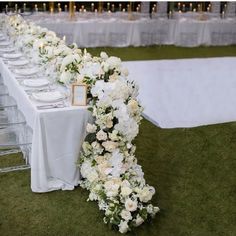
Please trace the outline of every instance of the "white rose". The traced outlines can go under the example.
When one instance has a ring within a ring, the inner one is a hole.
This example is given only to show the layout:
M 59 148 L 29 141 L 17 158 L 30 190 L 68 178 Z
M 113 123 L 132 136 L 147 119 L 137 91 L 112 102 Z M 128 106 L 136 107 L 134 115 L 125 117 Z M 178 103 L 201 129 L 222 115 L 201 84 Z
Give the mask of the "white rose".
M 149 204 L 146 209 L 148 210 L 146 211 L 150 214 L 152 214 L 154 209 L 153 210 L 153 205 L 151 204 Z
M 67 84 L 73 79 L 73 75 L 69 72 L 65 71 L 63 71 L 60 76 L 60 82 L 64 82 L 63 83 Z
M 98 197 L 94 192 L 90 192 L 89 196 L 89 200 L 94 201 L 94 200 L 98 200 Z
M 120 180 L 118 179 L 111 179 L 113 180 L 109 180 L 105 182 L 104 186 L 106 193 L 107 196 L 110 197 L 114 197 L 118 195 L 118 191 L 120 186 Z
M 128 196 L 132 193 L 132 189 L 128 187 L 124 186 L 126 187 L 122 187 L 121 190 L 121 195 L 124 197 Z
M 124 220 L 128 222 L 128 221 L 132 219 L 132 216 L 130 212 L 126 210 L 122 210 L 120 216 L 121 214 L 121 216 Z
M 118 146 L 118 143 L 117 142 L 109 141 L 105 141 L 107 142 L 103 142 L 102 145 L 105 149 L 107 151 L 111 152 L 115 150 Z
M 96 138 L 100 141 L 103 140 L 107 140 L 107 134 L 102 130 L 101 130 L 96 134 Z
M 107 60 L 108 58 L 108 57 L 107 53 L 103 52 L 102 53 L 101 51 L 100 56 L 103 60 Z
M 89 182 L 93 182 L 98 179 L 98 175 L 96 171 L 94 170 L 92 171 L 90 171 L 87 176 L 87 178 Z
M 93 124 L 88 123 L 86 129 L 88 133 L 95 133 L 97 129 L 97 126 Z
M 135 220 L 135 225 L 137 226 L 141 225 L 144 221 L 144 219 L 139 215 L 137 215 L 137 218 Z
M 95 152 L 99 153 L 99 154 L 103 152 L 103 148 L 102 147 L 98 142 L 94 141 L 91 145 Z
M 128 102 L 128 108 L 131 112 L 133 114 L 137 112 L 139 107 L 138 104 L 138 102 L 136 100 L 132 99 Z
M 107 128 L 111 128 L 113 125 L 113 121 L 109 119 L 105 121 L 107 122 L 105 124 Z
M 106 60 L 107 65 L 108 63 L 109 65 L 109 67 L 110 69 L 119 68 L 121 64 L 121 59 L 117 57 L 112 56 L 110 57 Z
M 125 221 L 121 221 L 119 225 L 118 224 L 119 228 L 119 232 L 122 233 L 126 233 L 129 229 L 128 223 Z
M 129 73 L 128 69 L 126 68 L 122 68 L 121 73 L 122 76 L 127 77 L 128 77 Z
M 82 75 L 78 75 L 76 81 L 78 82 L 76 83 L 82 84 L 84 79 L 84 76 Z
M 118 79 L 119 77 L 117 73 L 115 73 L 109 76 L 109 82 L 112 82 Z
M 109 70 L 109 64 L 105 62 L 102 62 L 101 66 L 102 66 L 104 72 L 108 72 Z
M 91 153 L 91 145 L 87 142 L 83 142 L 82 147 L 85 154 L 87 155 Z
M 153 208 L 154 214 L 155 214 L 160 211 L 160 208 L 159 207 L 155 207 Z
M 125 180 L 122 181 L 121 186 L 124 187 L 130 187 L 130 185 L 129 181 L 125 179 Z
M 118 135 L 118 131 L 117 130 L 113 130 L 112 133 L 109 133 L 109 138 L 113 141 L 118 141 L 119 139 Z
M 137 201 L 133 201 L 132 199 L 128 198 L 125 202 L 125 206 L 126 210 L 131 211 L 131 212 L 136 210 L 137 208 Z
M 140 201 L 145 202 L 147 202 L 151 200 L 153 195 L 154 195 L 155 191 L 155 189 L 153 187 L 149 186 L 148 187 L 144 187 L 139 193 L 138 196 L 140 200 Z

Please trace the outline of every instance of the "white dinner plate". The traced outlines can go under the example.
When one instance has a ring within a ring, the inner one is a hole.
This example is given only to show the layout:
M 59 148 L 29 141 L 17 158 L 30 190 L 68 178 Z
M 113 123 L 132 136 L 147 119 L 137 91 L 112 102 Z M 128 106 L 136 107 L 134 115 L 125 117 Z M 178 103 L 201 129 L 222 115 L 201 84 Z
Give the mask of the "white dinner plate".
M 45 86 L 49 85 L 49 81 L 45 79 L 26 79 L 28 80 L 23 80 L 22 85 L 29 87 L 36 88 Z
M 15 48 L 0 48 L 0 52 L 3 53 L 8 53 L 12 52 L 16 50 Z
M 12 43 L 6 41 L 2 41 L 1 43 L 0 41 L 0 46 L 8 46 Z
M 21 57 L 23 55 L 20 53 L 13 53 L 9 54 L 3 54 L 3 57 L 7 59 L 16 59 Z
M 15 61 L 9 61 L 8 64 L 12 66 L 23 66 L 28 64 L 30 62 L 27 60 L 19 60 Z
M 27 76 L 36 74 L 38 72 L 38 68 L 34 67 L 33 68 L 21 69 L 16 69 L 15 72 L 16 74 L 24 76 Z
M 50 91 L 48 92 L 44 92 L 32 93 L 32 98 L 38 101 L 43 102 L 57 102 L 66 98 L 66 95 L 62 93 L 59 91 Z

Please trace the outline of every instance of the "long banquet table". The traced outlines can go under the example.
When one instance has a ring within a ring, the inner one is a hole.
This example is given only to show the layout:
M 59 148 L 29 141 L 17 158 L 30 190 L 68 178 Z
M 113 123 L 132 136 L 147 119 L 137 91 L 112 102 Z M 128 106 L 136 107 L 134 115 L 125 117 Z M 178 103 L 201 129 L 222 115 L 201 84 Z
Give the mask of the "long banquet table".
M 32 152 L 30 160 L 31 170 L 31 188 L 33 192 L 46 192 L 60 189 L 67 190 L 73 189 L 78 183 L 80 176 L 76 163 L 78 159 L 80 150 L 85 133 L 85 128 L 89 117 L 89 113 L 85 107 L 74 107 L 70 106 L 62 108 L 58 108 L 45 110 L 38 110 L 37 107 L 38 103 L 29 98 L 29 97 L 14 75 L 1 58 L 0 61 L 0 70 L 5 84 L 8 88 L 9 94 L 15 98 L 18 106 L 25 116 L 28 125 L 33 129 Z
M 28 19 L 36 22 L 40 25 L 56 32 L 61 38 L 65 35 L 68 43 L 76 42 L 79 47 L 93 47 L 106 46 L 119 47 L 134 46 L 157 45 L 167 45 L 171 44 L 179 46 L 185 46 L 192 47 L 202 45 L 210 46 L 211 45 L 227 45 L 236 44 L 236 18 L 229 18 L 223 19 L 214 17 L 206 20 L 201 20 L 197 18 L 190 18 L 182 16 L 177 19 L 157 18 L 141 17 L 134 20 L 128 20 L 128 14 L 118 15 L 113 15 L 95 16 L 89 13 L 83 14 L 78 14 L 77 18 L 72 21 L 68 19 L 68 14 L 61 13 L 52 15 L 45 13 L 30 16 Z

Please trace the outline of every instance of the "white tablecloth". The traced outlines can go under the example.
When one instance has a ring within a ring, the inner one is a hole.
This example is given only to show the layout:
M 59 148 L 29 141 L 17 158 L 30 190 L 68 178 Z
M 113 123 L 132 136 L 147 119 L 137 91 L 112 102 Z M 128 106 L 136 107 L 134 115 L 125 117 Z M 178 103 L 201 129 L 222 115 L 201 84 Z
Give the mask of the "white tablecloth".
M 85 128 L 89 117 L 89 113 L 85 107 L 73 107 L 59 108 L 47 110 L 37 110 L 36 103 L 29 99 L 29 98 L 14 76 L 0 58 L 0 70 L 4 80 L 4 82 L 8 87 L 10 95 L 16 99 L 18 107 L 24 114 L 28 124 L 33 130 L 32 151 L 30 163 L 31 165 L 31 187 L 33 192 L 46 192 L 61 189 L 73 189 L 78 183 L 80 176 L 76 163 L 79 157 L 80 148 L 85 135 Z
M 117 47 L 136 46 L 172 44 L 180 46 L 186 46 L 190 47 L 202 45 L 225 45 L 236 44 L 236 18 L 223 19 L 217 18 L 210 18 L 207 20 L 196 20 L 199 18 L 189 18 L 187 14 L 181 14 L 181 18 L 177 19 L 158 18 L 151 19 L 147 17 L 138 17 L 135 15 L 136 20 L 128 20 L 128 13 L 113 14 L 101 16 L 89 13 L 83 14 L 78 14 L 76 20 L 70 21 L 67 14 L 62 13 L 53 15 L 47 14 L 42 14 L 34 15 L 27 19 L 37 22 L 40 25 L 56 32 L 59 36 L 63 37 L 65 35 L 68 43 L 76 42 L 79 47 L 95 47 L 108 46 Z
M 232 121 L 236 121 L 236 73 L 235 68 L 236 62 L 236 58 L 227 58 L 190 59 L 172 60 L 123 62 L 129 70 L 130 74 L 129 79 L 136 81 L 139 85 L 139 98 L 144 108 L 144 115 L 163 128 L 190 127 L 228 122 Z

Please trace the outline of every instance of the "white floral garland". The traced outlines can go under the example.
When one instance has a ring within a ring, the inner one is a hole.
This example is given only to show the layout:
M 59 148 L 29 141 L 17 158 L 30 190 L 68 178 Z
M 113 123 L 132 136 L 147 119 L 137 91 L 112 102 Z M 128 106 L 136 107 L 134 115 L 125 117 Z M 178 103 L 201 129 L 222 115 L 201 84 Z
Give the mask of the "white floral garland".
M 80 182 L 80 186 L 90 191 L 89 200 L 98 202 L 99 209 L 105 212 L 104 222 L 110 224 L 119 230 L 119 232 L 124 233 L 140 225 L 145 221 L 153 218 L 160 208 L 153 206 L 150 202 L 155 192 L 154 188 L 146 184 L 141 166 L 137 164 L 137 160 L 135 156 L 135 146 L 132 142 L 139 132 L 139 126 L 141 119 L 142 108 L 137 101 L 138 89 L 134 82 L 127 81 L 128 71 L 121 66 L 121 60 L 116 57 L 108 57 L 106 53 L 102 52 L 100 57 L 92 57 L 85 49 L 84 53 L 74 45 L 68 48 L 63 41 L 56 37 L 55 33 L 30 23 L 25 22 L 22 18 L 16 17 L 6 19 L 6 23 L 9 28 L 9 34 L 18 42 L 22 42 L 18 46 L 32 55 L 36 61 L 44 64 L 46 68 L 51 68 L 47 73 L 51 76 L 56 76 L 63 83 L 68 83 L 76 81 L 82 82 L 87 84 L 89 88 L 89 94 L 90 99 L 89 106 L 94 122 L 87 125 L 87 135 L 83 144 L 79 164 L 82 179 Z

